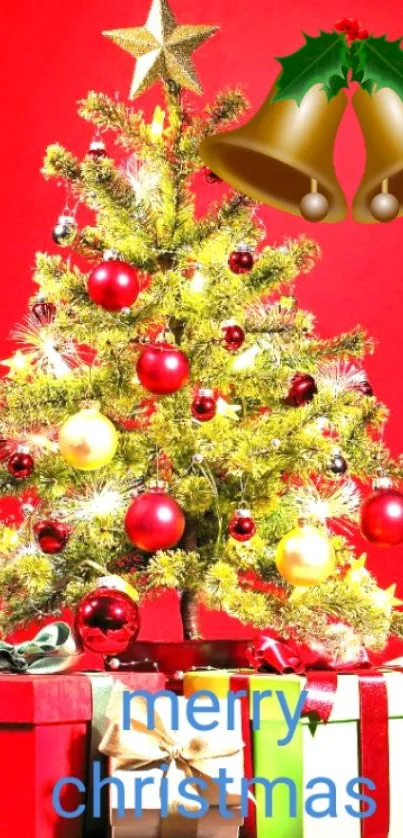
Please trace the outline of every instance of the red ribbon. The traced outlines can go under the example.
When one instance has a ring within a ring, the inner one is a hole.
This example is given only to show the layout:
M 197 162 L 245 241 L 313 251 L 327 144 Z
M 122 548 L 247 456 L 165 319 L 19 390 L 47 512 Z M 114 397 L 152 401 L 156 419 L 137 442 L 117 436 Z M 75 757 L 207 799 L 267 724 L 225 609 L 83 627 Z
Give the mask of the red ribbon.
M 264 633 L 255 640 L 248 653 L 248 658 L 251 665 L 260 672 L 295 673 L 306 677 L 307 696 L 302 715 L 316 718 L 325 723 L 329 721 L 334 704 L 339 674 L 357 674 L 359 681 L 360 709 L 359 732 L 360 776 L 372 780 L 375 785 L 375 791 L 362 786 L 361 793 L 369 796 L 376 801 L 376 810 L 372 816 L 361 819 L 361 838 L 387 838 L 390 825 L 390 810 L 388 708 L 387 689 L 383 673 L 373 667 L 366 651 L 360 656 L 359 661 L 340 665 L 335 661 L 317 654 L 308 648 L 293 641 L 285 642 L 273 633 Z M 389 666 L 390 670 L 403 671 L 400 666 Z M 362 802 L 360 811 L 365 812 L 368 806 Z

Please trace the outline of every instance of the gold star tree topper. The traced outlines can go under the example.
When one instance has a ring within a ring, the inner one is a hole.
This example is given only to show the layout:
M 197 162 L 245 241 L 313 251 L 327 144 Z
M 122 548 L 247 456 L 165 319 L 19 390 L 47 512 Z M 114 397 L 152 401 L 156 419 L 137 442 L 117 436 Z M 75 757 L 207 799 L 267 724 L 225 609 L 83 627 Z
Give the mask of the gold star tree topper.
M 153 85 L 158 79 L 174 81 L 181 87 L 200 94 L 202 90 L 191 55 L 195 50 L 217 30 L 218 26 L 192 25 L 178 25 L 167 0 L 153 0 L 145 27 L 121 29 L 103 32 L 104 36 L 109 38 L 137 59 L 136 65 L 129 98 L 133 99 Z

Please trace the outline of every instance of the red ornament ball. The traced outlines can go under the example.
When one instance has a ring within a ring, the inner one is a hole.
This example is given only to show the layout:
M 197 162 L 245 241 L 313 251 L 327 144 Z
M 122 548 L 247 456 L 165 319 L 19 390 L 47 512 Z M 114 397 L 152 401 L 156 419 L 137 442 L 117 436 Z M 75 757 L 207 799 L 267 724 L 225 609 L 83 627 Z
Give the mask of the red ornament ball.
M 231 271 L 235 274 L 239 275 L 247 273 L 252 270 L 254 263 L 253 251 L 247 245 L 240 245 L 237 249 L 230 254 L 228 264 Z
M 365 499 L 361 507 L 361 532 L 368 541 L 380 547 L 386 547 L 395 546 L 403 542 L 403 496 L 401 492 L 392 488 L 377 490 Z
M 230 536 L 239 542 L 247 542 L 253 537 L 256 532 L 256 525 L 251 515 L 250 510 L 246 509 L 241 509 L 236 511 L 229 523 L 229 527 L 228 528 Z
M 191 407 L 192 416 L 199 422 L 206 422 L 211 420 L 216 416 L 217 410 L 217 405 L 214 396 L 213 390 L 205 388 L 207 389 L 201 389 L 198 394 L 194 398 Z
M 88 280 L 88 293 L 93 302 L 110 312 L 116 312 L 133 305 L 139 295 L 139 271 L 130 265 L 119 260 L 109 260 L 103 262 L 92 271 Z
M 293 407 L 299 407 L 311 402 L 318 391 L 316 383 L 313 377 L 306 373 L 297 373 L 292 377 L 291 386 L 288 395 L 285 400 L 286 404 Z
M 87 650 L 104 655 L 117 655 L 126 649 L 130 641 L 136 637 L 140 628 L 139 611 L 137 604 L 124 591 L 104 586 L 92 591 L 81 600 L 76 611 L 74 627 L 77 634 L 83 645 Z
M 23 523 L 24 519 L 23 504 L 20 498 L 13 496 L 4 496 L 0 498 L 0 522 L 6 526 L 11 527 L 18 527 Z
M 166 395 L 174 393 L 183 387 L 189 379 L 190 369 L 189 362 L 185 354 L 174 346 L 163 342 L 144 347 L 140 353 L 137 363 L 137 375 L 142 385 L 150 392 L 157 395 Z
M 185 517 L 181 508 L 175 499 L 160 491 L 151 491 L 137 497 L 133 500 L 126 513 L 125 526 L 126 532 L 132 544 L 145 552 L 152 553 L 158 550 L 168 549 L 176 545 L 182 537 L 185 529 Z
M 57 309 L 55 304 L 46 300 L 40 299 L 32 305 L 32 313 L 36 320 L 42 325 L 47 325 L 53 322 L 55 318 Z
M 87 157 L 95 161 L 102 159 L 108 156 L 106 151 L 106 147 L 104 142 L 100 139 L 91 141 L 87 154 Z
M 36 523 L 34 527 L 34 534 L 41 550 L 46 554 L 53 555 L 60 553 L 66 545 L 70 532 L 69 527 L 62 522 L 53 520 L 43 520 Z
M 7 466 L 9 472 L 12 477 L 17 480 L 22 480 L 30 477 L 34 469 L 35 463 L 34 458 L 28 453 L 21 451 L 17 451 L 12 455 L 8 461 Z
M 222 329 L 224 336 L 224 342 L 225 348 L 229 351 L 237 351 L 243 344 L 245 340 L 245 333 L 243 329 L 238 325 L 234 324 L 229 324 L 222 327 Z

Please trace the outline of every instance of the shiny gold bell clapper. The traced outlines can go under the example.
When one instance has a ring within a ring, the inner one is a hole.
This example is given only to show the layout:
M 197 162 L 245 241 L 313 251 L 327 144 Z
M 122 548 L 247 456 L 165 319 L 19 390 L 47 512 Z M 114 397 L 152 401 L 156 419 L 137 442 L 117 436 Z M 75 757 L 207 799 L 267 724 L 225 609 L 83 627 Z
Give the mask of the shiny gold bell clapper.
M 329 102 L 321 84 L 316 84 L 306 94 L 299 105 L 293 99 L 273 101 L 276 85 L 256 115 L 241 128 L 209 137 L 200 146 L 201 157 L 207 166 L 224 181 L 253 199 L 312 221 L 339 222 L 347 217 L 347 203 L 335 173 L 333 162 L 333 149 L 338 129 L 348 101 L 345 91 L 341 91 Z M 390 221 L 401 213 L 403 204 L 403 103 L 397 94 L 388 87 L 370 94 L 360 88 L 353 97 L 353 104 L 364 135 L 367 159 L 365 173 L 353 203 L 353 217 L 360 222 Z

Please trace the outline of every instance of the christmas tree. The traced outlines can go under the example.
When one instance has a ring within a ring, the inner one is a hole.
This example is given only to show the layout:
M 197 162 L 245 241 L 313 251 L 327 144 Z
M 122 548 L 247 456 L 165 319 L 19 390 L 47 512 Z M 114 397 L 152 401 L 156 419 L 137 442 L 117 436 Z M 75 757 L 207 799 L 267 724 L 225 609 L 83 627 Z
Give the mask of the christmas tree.
M 294 285 L 297 276 L 311 271 L 320 255 L 315 243 L 306 239 L 264 244 L 265 232 L 253 201 L 220 185 L 214 173 L 204 168 L 198 152 L 201 139 L 237 123 L 248 105 L 240 90 L 220 92 L 213 103 L 199 110 L 185 90 L 200 91 L 191 52 L 214 32 L 214 27 L 178 26 L 165 0 L 154 0 L 147 27 L 104 33 L 138 58 L 132 89 L 132 98 L 160 80 L 165 100 L 149 123 L 136 105 L 91 92 L 78 110 L 96 132 L 84 160 L 58 145 L 48 147 L 43 174 L 67 185 L 68 205 L 52 235 L 68 256 L 38 253 L 34 278 L 38 287 L 23 325 L 12 333 L 18 347 L 1 382 L 0 570 L 2 630 L 75 606 L 103 575 L 120 574 L 142 597 L 170 588 L 178 591 L 186 638 L 198 638 L 197 603 L 201 601 L 262 629 L 268 627 L 313 646 L 323 644 L 339 657 L 383 647 L 390 632 L 403 636 L 403 622 L 391 588 L 383 592 L 365 566 L 365 556 L 356 557 L 350 539 L 361 514 L 363 531 L 372 542 L 390 544 L 403 541 L 403 497 L 388 481 L 401 479 L 403 463 L 392 460 L 381 438 L 387 410 L 374 397 L 361 363 L 372 344 L 360 328 L 326 341 L 315 334 L 313 315 L 298 308 Z M 207 213 L 200 218 L 196 206 L 197 190 L 207 182 L 212 197 Z M 362 503 L 358 483 L 378 480 L 378 489 Z M 93 223 L 78 229 L 81 204 L 93 211 Z

